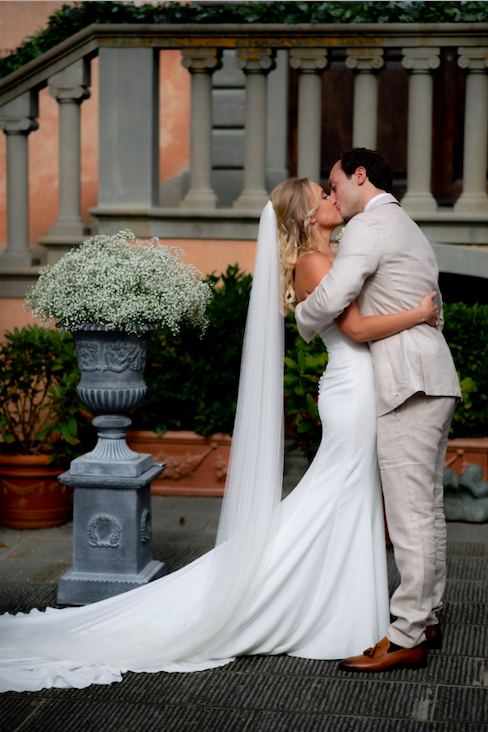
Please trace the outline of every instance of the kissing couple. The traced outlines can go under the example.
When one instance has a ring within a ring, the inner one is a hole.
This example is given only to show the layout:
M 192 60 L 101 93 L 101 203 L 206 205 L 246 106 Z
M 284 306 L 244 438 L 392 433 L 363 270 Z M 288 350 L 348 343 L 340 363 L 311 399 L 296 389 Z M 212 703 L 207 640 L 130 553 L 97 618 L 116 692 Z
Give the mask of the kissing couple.
M 215 549 L 180 570 L 144 586 L 88 606 L 2 616 L 0 676 L 2 690 L 37 690 L 48 687 L 82 687 L 122 680 L 123 671 L 194 671 L 222 666 L 241 654 L 282 654 L 317 659 L 340 659 L 339 668 L 366 671 L 425 666 L 428 647 L 441 647 L 439 616 L 446 577 L 446 529 L 443 508 L 442 475 L 450 423 L 460 389 L 450 351 L 442 334 L 442 303 L 438 288 L 438 267 L 429 242 L 391 194 L 392 178 L 388 163 L 374 151 L 356 148 L 341 155 L 329 174 L 330 196 L 308 179 L 291 179 L 276 186 L 261 216 L 253 282 L 244 342 L 238 400 L 229 469 Z M 283 463 L 283 409 L 284 313 L 294 310 L 300 335 L 307 341 L 318 333 L 329 354 L 328 366 L 319 383 L 318 406 L 324 432 L 320 447 L 306 474 L 288 497 L 281 502 Z M 401 581 L 389 605 L 381 485 L 383 489 L 387 519 Z M 331 233 L 345 221 L 349 221 L 335 256 L 331 248 Z M 219 343 L 215 343 L 215 379 L 218 375 Z

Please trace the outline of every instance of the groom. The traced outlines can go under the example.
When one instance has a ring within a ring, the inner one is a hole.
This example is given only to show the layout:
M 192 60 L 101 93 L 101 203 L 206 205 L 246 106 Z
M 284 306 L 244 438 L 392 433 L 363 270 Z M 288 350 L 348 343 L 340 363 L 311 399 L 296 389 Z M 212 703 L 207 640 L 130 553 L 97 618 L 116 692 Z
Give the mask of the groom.
M 461 396 L 458 380 L 449 349 L 439 327 L 422 324 L 398 334 L 369 344 L 374 366 L 377 400 L 377 446 L 388 524 L 401 581 L 391 600 L 391 614 L 397 618 L 390 626 L 386 637 L 362 655 L 342 660 L 339 665 L 342 669 L 374 671 L 403 666 L 425 666 L 427 647 L 440 647 L 441 637 L 437 615 L 445 585 L 446 528 L 443 507 L 442 477 L 450 423 L 457 399 Z M 426 293 L 438 289 L 438 271 L 435 256 L 429 242 L 391 194 L 392 176 L 389 166 L 378 153 L 361 147 L 342 154 L 331 170 L 329 181 L 332 201 L 348 224 L 332 269 L 315 290 L 295 309 L 299 332 L 308 342 L 323 325 L 332 321 L 356 298 L 362 316 L 397 312 L 416 307 Z M 439 294 L 437 300 L 442 327 L 442 306 Z

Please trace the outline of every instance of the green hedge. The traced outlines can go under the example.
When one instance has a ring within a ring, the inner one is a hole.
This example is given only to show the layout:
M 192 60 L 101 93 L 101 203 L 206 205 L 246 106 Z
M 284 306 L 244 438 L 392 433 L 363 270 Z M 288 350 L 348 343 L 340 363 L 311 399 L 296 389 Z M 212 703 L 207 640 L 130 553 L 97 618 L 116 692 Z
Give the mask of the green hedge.
M 283 2 L 277 0 L 270 3 L 250 2 L 238 4 L 224 2 L 207 6 L 200 6 L 197 2 L 182 5 L 174 2 L 137 6 L 128 3 L 114 2 L 77 2 L 72 5 L 65 5 L 50 16 L 46 27 L 25 40 L 13 54 L 0 60 L 0 76 L 5 76 L 91 24 L 116 23 L 153 23 L 164 24 L 187 23 L 283 23 L 287 24 L 310 23 L 403 23 L 478 22 L 487 20 L 486 2 L 482 1 L 454 2 L 442 0 L 438 2 L 419 0 L 411 3 L 366 1 L 358 2 Z
M 488 434 L 488 400 L 487 396 L 488 376 L 488 305 L 469 306 L 463 303 L 444 304 L 444 335 L 449 345 L 460 380 L 463 394 L 463 402 L 458 404 L 452 422 L 450 436 L 475 438 L 484 437 Z M 321 356 L 323 347 L 318 335 L 308 346 L 296 333 L 295 344 L 288 349 L 285 370 L 285 389 L 288 393 L 287 412 L 293 415 L 297 434 L 295 445 L 303 450 L 309 459 L 313 458 L 321 438 L 321 427 L 316 404 L 317 383 L 323 371 L 323 362 Z M 290 321 L 287 328 L 295 332 L 296 326 Z
M 168 330 L 157 331 L 151 338 L 145 373 L 145 379 L 148 385 L 148 392 L 144 401 L 131 416 L 135 429 L 150 429 L 162 434 L 167 430 L 192 430 L 204 435 L 220 432 L 232 432 L 236 405 L 242 344 L 252 279 L 252 275 L 241 273 L 237 265 L 229 267 L 217 287 L 218 278 L 211 274 L 207 279 L 214 287 L 214 295 L 207 309 L 209 325 L 204 336 L 200 338 L 194 330 L 184 329 L 176 336 Z

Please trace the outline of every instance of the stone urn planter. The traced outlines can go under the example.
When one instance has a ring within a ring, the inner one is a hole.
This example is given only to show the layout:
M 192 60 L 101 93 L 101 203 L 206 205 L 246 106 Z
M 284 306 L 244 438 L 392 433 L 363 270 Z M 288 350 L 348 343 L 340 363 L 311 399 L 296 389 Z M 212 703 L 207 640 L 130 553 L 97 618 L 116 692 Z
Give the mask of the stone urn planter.
M 167 431 L 162 437 L 158 437 L 155 432 L 143 430 L 129 430 L 127 434 L 128 444 L 132 449 L 150 453 L 156 462 L 164 462 L 167 468 L 152 484 L 151 491 L 153 495 L 166 495 L 223 497 L 231 443 L 231 438 L 229 434 L 217 433 L 206 438 L 191 431 Z
M 73 333 L 78 361 L 82 375 L 77 391 L 82 401 L 99 415 L 92 422 L 98 430 L 98 442 L 94 450 L 72 461 L 69 471 L 58 477 L 61 483 L 74 488 L 73 566 L 59 581 L 58 598 L 59 604 L 85 604 L 116 595 L 142 585 L 165 574 L 164 564 L 152 559 L 151 528 L 151 482 L 164 470 L 164 466 L 154 466 L 152 455 L 133 452 L 126 443 L 125 430 L 132 422 L 125 414 L 142 400 L 146 392 L 143 373 L 150 331 L 128 334 L 122 330 L 109 330 L 103 326 L 90 325 Z
M 49 455 L 15 455 L 1 454 L 0 459 L 1 489 L 1 521 L 3 525 L 13 528 L 27 529 L 52 527 L 65 523 L 70 519 L 72 511 L 73 489 L 59 483 L 58 476 L 64 471 L 47 463 Z

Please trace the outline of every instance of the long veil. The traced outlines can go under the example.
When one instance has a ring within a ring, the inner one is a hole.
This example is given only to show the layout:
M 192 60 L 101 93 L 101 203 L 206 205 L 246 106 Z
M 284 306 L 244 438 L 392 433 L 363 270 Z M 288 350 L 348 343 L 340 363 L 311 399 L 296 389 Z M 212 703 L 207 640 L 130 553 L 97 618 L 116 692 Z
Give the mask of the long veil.
M 155 617 L 151 623 L 139 624 L 133 620 L 142 602 L 151 602 L 151 585 L 89 606 L 40 613 L 36 611 L 22 618 L 9 617 L 6 623 L 8 657 L 20 649 L 28 657 L 37 656 L 37 670 L 45 659 L 72 667 L 80 664 L 96 669 L 83 685 L 94 682 L 104 668 L 113 670 L 112 681 L 125 669 L 145 671 L 170 670 L 191 670 L 191 666 L 206 668 L 205 661 L 222 658 L 218 651 L 232 635 L 263 576 L 269 554 L 268 549 L 276 533 L 277 507 L 281 497 L 283 465 L 283 392 L 284 324 L 280 306 L 280 286 L 277 223 L 273 205 L 269 201 L 262 213 L 258 235 L 255 269 L 245 332 L 237 408 L 229 468 L 216 545 L 205 580 L 205 591 L 182 609 L 177 623 L 166 624 L 164 615 Z

